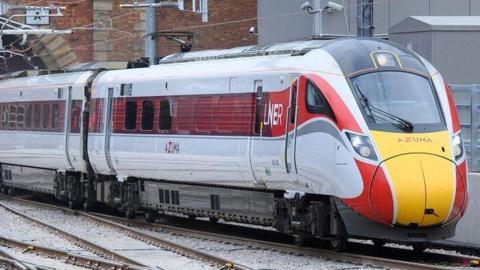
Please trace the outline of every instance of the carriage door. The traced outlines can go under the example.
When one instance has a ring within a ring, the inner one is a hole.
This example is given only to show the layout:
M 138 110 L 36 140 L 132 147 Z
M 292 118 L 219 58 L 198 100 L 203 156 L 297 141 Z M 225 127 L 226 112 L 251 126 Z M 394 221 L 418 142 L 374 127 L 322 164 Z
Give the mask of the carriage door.
M 104 127 L 105 133 L 104 140 L 105 158 L 110 171 L 114 173 L 114 168 L 112 163 L 110 149 L 111 140 L 112 128 L 112 122 L 113 100 L 114 88 L 109 86 L 108 90 L 107 97 L 105 101 L 105 116 L 104 121 L 105 129 Z
M 250 151 L 249 155 L 250 159 L 250 165 L 255 183 L 257 185 L 264 185 L 266 180 L 262 176 L 263 171 L 261 167 L 255 167 L 255 160 L 258 156 L 257 152 L 261 146 L 262 128 L 263 127 L 262 122 L 263 118 L 262 115 L 263 93 L 263 85 L 262 80 L 255 80 L 254 83 L 255 103 L 254 114 L 254 130 L 253 135 L 250 139 Z
M 70 139 L 71 133 L 72 111 L 72 88 L 73 87 L 69 86 L 67 91 L 68 92 L 64 93 L 64 88 L 58 88 L 57 91 L 58 98 L 61 99 L 66 93 L 65 101 L 65 111 L 64 120 L 65 118 L 64 124 L 65 136 L 64 140 L 65 150 L 65 155 L 67 163 L 70 169 L 74 169 L 74 167 L 71 160 L 70 153 Z M 52 113 L 55 114 L 55 109 L 52 109 Z M 53 122 L 52 124 L 52 128 L 54 126 Z M 58 125 L 58 123 L 55 124 Z M 53 116 L 52 119 L 54 118 Z
M 298 173 L 296 161 L 296 147 L 297 125 L 298 103 L 298 75 L 291 75 L 291 81 L 293 81 L 290 87 L 289 104 L 287 111 L 287 116 L 285 128 L 285 168 L 287 173 L 293 181 L 297 181 L 297 173 Z

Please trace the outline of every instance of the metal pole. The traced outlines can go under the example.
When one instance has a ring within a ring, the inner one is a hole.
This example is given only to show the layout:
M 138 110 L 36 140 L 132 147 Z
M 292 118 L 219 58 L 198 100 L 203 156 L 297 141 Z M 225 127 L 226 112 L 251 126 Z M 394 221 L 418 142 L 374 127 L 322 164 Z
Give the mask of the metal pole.
M 373 0 L 357 0 L 357 35 L 360 36 L 372 37 L 374 33 L 373 13 L 374 9 L 374 5 Z
M 156 8 L 154 7 L 147 7 L 145 13 L 146 11 L 145 18 L 145 35 L 156 32 Z M 155 37 L 151 36 L 150 36 L 145 39 L 145 57 L 149 59 L 150 66 L 155 64 L 156 52 L 156 41 Z M 144 2 L 149 3 L 155 3 L 155 0 L 147 0 Z
M 315 12 L 314 17 L 314 21 L 313 28 L 314 37 L 319 37 L 323 36 L 323 29 L 322 12 Z M 317 10 L 316 11 L 320 10 L 321 6 L 321 0 L 314 0 L 313 3 L 313 10 Z

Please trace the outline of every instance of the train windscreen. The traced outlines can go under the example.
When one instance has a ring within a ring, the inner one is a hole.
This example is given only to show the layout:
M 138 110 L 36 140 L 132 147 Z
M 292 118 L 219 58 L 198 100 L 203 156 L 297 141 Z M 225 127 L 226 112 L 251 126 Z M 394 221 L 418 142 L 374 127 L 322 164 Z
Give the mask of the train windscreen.
M 392 71 L 384 71 L 382 72 L 369 73 L 352 78 L 351 82 L 359 102 L 370 124 L 377 127 L 395 127 L 403 130 L 410 131 L 419 127 L 424 127 L 443 126 L 443 121 L 435 92 L 430 82 L 427 78 L 411 73 Z

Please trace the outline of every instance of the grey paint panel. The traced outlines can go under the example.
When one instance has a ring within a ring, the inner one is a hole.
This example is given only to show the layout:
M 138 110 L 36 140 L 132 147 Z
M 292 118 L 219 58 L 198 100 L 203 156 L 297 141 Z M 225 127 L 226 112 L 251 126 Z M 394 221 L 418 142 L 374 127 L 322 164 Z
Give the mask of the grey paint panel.
M 430 14 L 428 15 L 435 16 L 440 16 L 444 15 L 453 16 L 468 16 L 470 12 L 469 13 L 470 5 L 470 0 L 430 0 Z M 477 0 L 472 0 L 475 1 Z
M 374 34 L 377 35 L 381 35 L 388 34 L 389 28 L 390 14 L 389 9 L 390 11 L 390 2 L 388 1 L 379 1 L 375 4 L 374 9 L 374 21 L 375 27 Z
M 305 12 L 301 12 L 300 7 L 305 1 L 303 0 L 259 0 L 257 8 L 258 10 L 258 43 L 261 45 L 279 42 L 307 39 L 311 38 L 313 33 L 313 17 Z
M 399 1 L 390 1 L 390 18 L 389 25 L 390 27 L 398 23 L 407 17 L 412 16 L 429 15 L 429 0 L 403 0 Z M 376 23 L 379 24 L 378 20 Z
M 426 59 L 430 61 L 433 59 L 433 41 L 434 33 L 430 32 L 431 33 L 417 33 L 399 34 L 395 34 L 391 35 L 391 41 L 395 42 L 402 45 L 411 50 L 417 53 Z
M 480 46 L 480 32 L 469 34 L 458 32 L 436 32 L 434 62 L 436 66 L 445 78 L 448 83 L 459 84 L 473 84 L 479 82 L 479 76 L 478 65 L 480 62 L 480 54 L 477 53 Z
M 470 14 L 468 15 L 480 15 L 480 1 L 478 0 L 471 0 L 470 3 Z

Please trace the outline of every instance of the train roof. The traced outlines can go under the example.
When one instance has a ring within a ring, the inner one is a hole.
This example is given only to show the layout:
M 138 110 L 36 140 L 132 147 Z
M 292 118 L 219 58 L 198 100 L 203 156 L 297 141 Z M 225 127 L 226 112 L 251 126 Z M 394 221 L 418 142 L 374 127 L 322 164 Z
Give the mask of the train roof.
M 36 76 L 25 77 L 11 78 L 0 80 L 0 89 L 4 89 L 15 88 L 21 85 L 25 87 L 36 86 L 36 87 L 41 86 L 67 85 L 84 84 L 88 82 L 88 80 L 93 73 L 94 72 L 88 71 L 84 72 L 62 73 Z
M 354 74 L 360 70 L 375 69 L 376 67 L 371 58 L 372 53 L 380 51 L 384 51 L 394 53 L 405 68 L 414 71 L 425 74 L 428 73 L 423 60 L 415 53 L 392 42 L 377 38 L 361 38 L 354 37 L 329 40 L 319 40 L 299 41 L 266 45 L 258 45 L 219 50 L 208 50 L 193 52 L 173 54 L 163 58 L 158 65 L 166 64 L 209 61 L 216 60 L 246 58 L 265 56 L 302 56 L 316 50 L 321 50 L 325 51 L 333 57 L 345 75 Z

